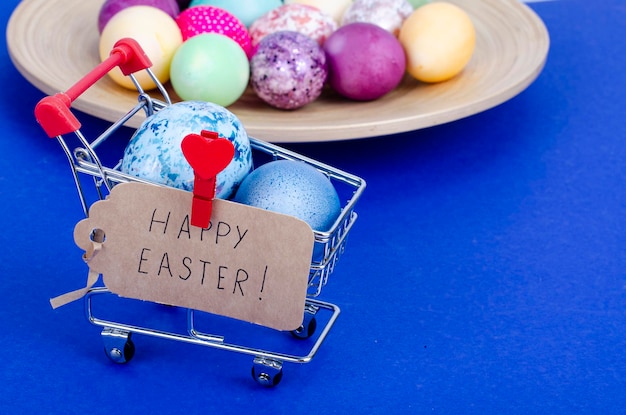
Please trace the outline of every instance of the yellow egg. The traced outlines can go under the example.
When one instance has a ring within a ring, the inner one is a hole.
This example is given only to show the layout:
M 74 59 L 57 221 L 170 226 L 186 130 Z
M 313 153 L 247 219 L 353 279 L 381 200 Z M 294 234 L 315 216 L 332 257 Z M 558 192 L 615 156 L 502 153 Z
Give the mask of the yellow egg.
M 180 30 L 174 19 L 160 9 L 148 6 L 133 6 L 122 10 L 114 15 L 104 28 L 101 34 L 99 44 L 99 52 L 101 60 L 106 59 L 117 41 L 122 38 L 128 37 L 133 38 L 138 42 L 152 62 L 152 69 L 159 81 L 163 83 L 168 82 L 171 61 L 174 54 L 183 41 Z M 135 89 L 131 80 L 122 74 L 118 67 L 108 73 L 117 84 L 129 89 Z M 140 86 L 146 90 L 154 89 L 156 85 L 144 70 L 135 74 Z
M 475 28 L 468 14 L 458 6 L 445 2 L 433 2 L 420 7 L 413 12 L 404 22 L 399 33 L 399 39 L 405 50 L 407 58 L 407 72 L 418 80 L 431 83 L 445 81 L 459 74 L 470 60 L 475 48 Z

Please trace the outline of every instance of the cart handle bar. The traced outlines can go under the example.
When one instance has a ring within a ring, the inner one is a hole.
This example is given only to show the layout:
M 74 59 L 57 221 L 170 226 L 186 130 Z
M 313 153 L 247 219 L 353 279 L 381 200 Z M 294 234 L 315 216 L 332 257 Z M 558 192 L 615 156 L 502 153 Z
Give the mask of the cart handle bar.
M 72 103 L 89 88 L 115 67 L 119 67 L 125 76 L 151 67 L 152 63 L 136 40 L 129 38 L 125 38 L 116 42 L 108 58 L 104 60 L 91 71 L 65 92 L 61 92 L 43 98 L 35 107 L 35 117 L 46 133 L 51 138 L 77 131 L 82 125 L 69 109 Z

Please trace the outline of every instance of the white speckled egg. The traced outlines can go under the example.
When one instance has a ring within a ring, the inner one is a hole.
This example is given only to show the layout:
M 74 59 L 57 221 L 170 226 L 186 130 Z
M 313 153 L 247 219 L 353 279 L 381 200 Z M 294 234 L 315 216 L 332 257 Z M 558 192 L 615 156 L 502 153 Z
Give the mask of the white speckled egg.
M 315 231 L 326 231 L 330 229 L 340 213 L 341 207 L 338 195 L 330 180 L 322 173 L 310 165 L 300 161 L 284 160 L 279 160 L 264 164 L 249 174 L 244 180 L 237 191 L 233 201 L 272 211 L 293 216 L 307 222 Z
M 337 26 L 336 22 L 327 14 L 315 7 L 299 4 L 286 4 L 268 12 L 256 20 L 249 28 L 249 33 L 252 45 L 254 49 L 265 36 L 280 31 L 293 31 L 301 33 L 313 39 L 322 45 L 327 38 L 336 30 Z
M 338 23 L 340 22 L 343 14 L 353 0 L 285 0 L 284 3 L 287 4 L 302 4 L 312 6 L 317 8 L 324 12 L 330 16 Z
M 404 21 L 414 10 L 411 4 L 406 0 L 354 0 L 343 15 L 341 23 L 343 25 L 356 22 L 372 23 L 392 33 L 397 36 Z
M 155 113 L 146 119 L 136 131 L 126 147 L 121 166 L 122 172 L 157 183 L 190 191 L 193 189 L 194 172 L 182 153 L 181 144 L 184 137 L 191 133 L 198 134 L 203 130 L 218 132 L 220 136 L 228 139 L 234 144 L 235 154 L 230 164 L 217 175 L 217 183 L 216 196 L 220 198 L 228 198 L 252 168 L 252 157 L 249 139 L 243 126 L 237 117 L 229 111 L 216 104 L 199 101 L 183 101 L 169 106 Z

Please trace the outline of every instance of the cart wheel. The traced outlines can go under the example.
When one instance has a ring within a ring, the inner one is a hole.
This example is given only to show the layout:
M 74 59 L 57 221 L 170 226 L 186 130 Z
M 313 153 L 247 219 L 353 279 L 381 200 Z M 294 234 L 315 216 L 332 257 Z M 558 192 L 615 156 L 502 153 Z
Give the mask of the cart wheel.
M 302 339 L 307 339 L 311 337 L 315 332 L 317 323 L 314 315 L 307 319 L 305 315 L 305 320 L 301 326 L 298 329 L 291 331 L 292 335 L 297 338 Z
M 131 333 L 116 329 L 108 328 L 104 328 L 101 334 L 103 339 L 105 353 L 110 360 L 119 364 L 128 363 L 133 357 L 135 353 L 135 346 L 131 338 Z
M 106 355 L 114 362 L 119 364 L 128 363 L 133 357 L 135 353 L 135 346 L 132 340 L 128 339 L 122 348 L 113 347 L 109 349 L 105 347 L 104 350 Z
M 266 387 L 272 387 L 277 385 L 280 383 L 283 374 L 282 369 L 282 363 L 276 360 L 260 357 L 256 357 L 254 360 L 252 370 L 252 378 L 259 384 Z
M 308 339 L 316 332 L 317 324 L 315 316 L 318 310 L 318 308 L 312 305 L 307 304 L 305 307 L 304 314 L 303 322 L 301 326 L 295 330 L 291 331 L 292 335 L 297 338 L 302 339 Z

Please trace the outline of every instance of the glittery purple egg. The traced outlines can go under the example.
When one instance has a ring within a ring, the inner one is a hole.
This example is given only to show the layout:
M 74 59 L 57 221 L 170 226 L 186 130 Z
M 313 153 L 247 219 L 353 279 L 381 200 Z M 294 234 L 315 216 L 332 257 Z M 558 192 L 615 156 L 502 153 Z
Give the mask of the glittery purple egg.
M 282 109 L 297 109 L 315 100 L 321 93 L 328 75 L 325 52 L 317 42 L 309 37 L 300 33 L 291 31 L 279 31 L 266 36 L 261 41 L 250 63 L 251 71 L 251 82 L 254 90 L 259 97 L 271 106 Z

